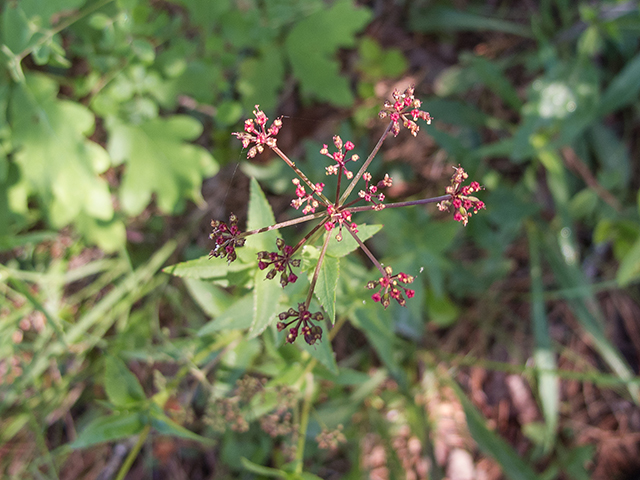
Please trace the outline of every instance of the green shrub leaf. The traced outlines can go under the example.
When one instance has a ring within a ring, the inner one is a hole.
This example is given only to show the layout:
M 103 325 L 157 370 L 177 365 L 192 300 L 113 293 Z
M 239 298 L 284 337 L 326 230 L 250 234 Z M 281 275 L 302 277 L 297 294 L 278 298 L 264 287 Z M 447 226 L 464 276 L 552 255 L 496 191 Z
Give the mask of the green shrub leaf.
M 123 361 L 118 358 L 109 355 L 105 360 L 105 381 L 104 381 L 106 393 L 111 403 L 117 406 L 130 406 L 134 404 L 142 402 L 146 399 L 144 392 L 138 380 L 127 367 Z
M 185 197 L 191 199 L 197 203 L 204 204 L 200 191 L 203 178 L 214 175 L 219 168 L 209 153 L 201 147 L 185 143 L 198 137 L 202 130 L 201 123 L 190 117 L 178 115 L 166 119 L 162 118 L 151 119 L 137 125 L 113 119 L 107 124 L 110 134 L 108 149 L 115 162 L 126 162 L 127 167 L 124 174 L 120 192 L 120 198 L 123 209 L 128 215 L 137 215 L 148 205 L 154 193 L 159 209 L 165 213 L 178 213 L 183 209 Z
M 335 55 L 339 47 L 353 47 L 355 43 L 355 35 L 370 21 L 371 13 L 368 9 L 355 7 L 351 0 L 338 0 L 329 8 L 314 13 L 297 23 L 286 38 L 286 49 L 295 75 L 299 80 L 303 93 L 340 106 L 351 106 L 354 99 L 347 79 L 339 75 L 340 67 Z
M 98 417 L 88 424 L 80 434 L 76 440 L 68 445 L 74 449 L 85 448 L 97 444 L 127 438 L 141 433 L 145 425 L 141 418 L 141 414 L 137 412 L 127 412 L 129 413 L 116 414 Z

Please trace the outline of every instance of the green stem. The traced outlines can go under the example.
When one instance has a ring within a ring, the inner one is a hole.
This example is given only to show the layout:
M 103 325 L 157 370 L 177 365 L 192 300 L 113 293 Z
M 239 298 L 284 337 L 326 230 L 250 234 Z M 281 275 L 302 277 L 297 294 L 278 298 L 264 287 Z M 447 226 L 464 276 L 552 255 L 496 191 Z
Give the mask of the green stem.
M 298 442 L 297 446 L 295 459 L 296 463 L 296 473 L 301 474 L 303 470 L 304 448 L 305 450 L 306 437 L 313 395 L 314 379 L 313 374 L 309 372 L 307 375 L 307 382 L 305 392 L 305 396 L 302 409 L 300 422 Z
M 305 303 L 307 310 L 309 307 L 310 303 L 315 286 L 319 275 L 319 271 L 325 255 L 328 245 L 330 238 L 330 233 L 327 233 L 325 238 L 321 252 L 319 257 L 318 262 L 314 271 L 313 277 L 310 285 L 308 294 Z
M 125 476 L 129 471 L 134 461 L 137 457 L 150 432 L 151 426 L 147 425 L 140 434 L 136 443 L 129 453 L 127 457 L 121 467 L 115 480 L 124 480 Z

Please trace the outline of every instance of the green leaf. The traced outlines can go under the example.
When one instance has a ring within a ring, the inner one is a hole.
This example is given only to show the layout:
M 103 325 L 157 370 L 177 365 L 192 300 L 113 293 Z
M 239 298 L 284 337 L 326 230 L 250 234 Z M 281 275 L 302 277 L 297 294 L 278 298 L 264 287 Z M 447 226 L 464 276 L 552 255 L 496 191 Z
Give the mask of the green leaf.
M 358 68 L 362 73 L 365 78 L 374 81 L 387 77 L 394 78 L 405 72 L 408 67 L 408 62 L 400 50 L 396 49 L 391 49 L 383 50 L 377 41 L 370 37 L 366 36 L 362 38 L 359 47 L 359 63 Z
M 640 276 L 640 237 L 622 259 L 616 277 L 618 284 L 623 288 L 633 281 L 638 279 Z
M 52 0 L 45 2 L 38 0 L 20 0 L 20 5 L 28 17 L 38 21 L 39 24 L 49 25 L 53 15 L 57 13 L 73 11 L 83 6 L 83 4 L 87 3 L 86 0 Z
M 60 228 L 84 215 L 97 221 L 112 221 L 114 212 L 107 182 L 98 175 L 110 167 L 110 160 L 106 152 L 99 146 L 85 138 L 94 130 L 94 118 L 92 113 L 81 104 L 57 99 L 58 84 L 43 75 L 29 73 L 24 84 L 16 85 L 10 104 L 10 116 L 13 120 L 12 128 L 14 147 L 16 151 L 14 158 L 30 188 L 47 208 L 49 219 L 54 227 Z
M 250 328 L 254 320 L 253 309 L 254 303 L 254 295 L 248 294 L 238 300 L 229 307 L 221 314 L 203 326 L 197 333 L 198 336 L 205 336 L 218 331 L 236 329 L 246 329 Z
M 275 321 L 278 313 L 279 300 L 283 290 L 279 283 L 278 277 L 270 280 L 265 278 L 266 276 L 265 272 L 260 270 L 256 269 L 255 277 L 253 319 L 249 332 L 250 334 L 249 338 L 254 338 L 263 332 L 269 325 Z
M 394 350 L 393 345 L 395 336 L 393 330 L 393 323 L 388 318 L 382 319 L 382 307 L 378 304 L 374 304 L 363 307 L 358 307 L 353 314 L 353 324 L 363 332 L 373 347 L 380 359 L 385 365 L 393 376 L 400 382 L 404 379 L 401 368 L 394 356 Z
M 106 124 L 110 134 L 108 149 L 114 161 L 127 163 L 120 191 L 120 198 L 123 209 L 128 215 L 137 215 L 148 205 L 154 193 L 159 209 L 164 213 L 178 213 L 184 206 L 185 199 L 191 199 L 197 203 L 204 204 L 200 191 L 203 178 L 214 175 L 219 168 L 209 153 L 201 147 L 185 143 L 198 137 L 202 131 L 202 125 L 195 119 L 180 114 L 169 118 L 154 118 L 137 125 L 123 122 L 112 117 Z
M 330 7 L 312 14 L 296 24 L 287 37 L 285 45 L 294 74 L 299 81 L 302 92 L 306 95 L 344 107 L 352 105 L 354 98 L 347 79 L 340 75 L 340 66 L 336 57 L 337 49 L 355 46 L 355 35 L 370 21 L 372 14 L 368 9 L 355 7 L 351 0 L 338 0 Z
M 497 31 L 527 37 L 533 36 L 530 30 L 526 25 L 502 20 L 497 18 L 480 15 L 469 11 L 461 11 L 446 7 L 436 7 L 423 10 L 419 7 L 414 9 L 411 15 L 409 15 L 409 25 L 411 29 L 427 33 L 449 31 Z
M 267 46 L 261 50 L 259 58 L 249 58 L 243 61 L 239 67 L 239 76 L 237 84 L 237 88 L 242 96 L 242 102 L 246 109 L 252 110 L 258 103 L 263 111 L 270 112 L 276 108 L 278 99 L 278 90 L 283 86 L 284 66 L 281 51 L 272 44 L 267 44 Z
M 168 417 L 161 411 L 159 406 L 154 404 L 150 412 L 150 420 L 151 425 L 158 433 L 191 440 L 210 445 L 214 444 L 213 440 L 203 437 L 192 432 L 175 422 Z
M 539 396 L 541 401 L 543 414 L 545 419 L 544 445 L 545 451 L 549 452 L 555 441 L 556 431 L 558 425 L 560 393 L 559 388 L 559 380 L 556 372 L 557 366 L 551 340 L 545 308 L 540 248 L 540 241 L 539 234 L 536 228 L 528 223 L 528 234 L 530 258 L 531 296 L 531 308 L 532 328 L 534 333 L 535 345 L 534 359 L 537 371 Z
M 242 466 L 247 470 L 253 473 L 264 476 L 272 478 L 284 478 L 287 476 L 287 472 L 278 469 L 267 467 L 262 466 L 252 462 L 244 457 L 242 457 L 241 460 Z
M 561 288 L 566 289 L 572 289 L 580 294 L 579 298 L 567 300 L 578 322 L 590 338 L 595 349 L 619 378 L 623 380 L 634 402 L 639 402 L 640 388 L 630 381 L 634 378 L 633 372 L 621 354 L 605 335 L 603 317 L 593 292 L 586 280 L 580 268 L 563 260 L 556 239 L 550 234 L 544 237 L 544 252 L 547 259 Z
M 34 32 L 29 24 L 30 20 L 25 13 L 20 2 L 10 2 L 5 4 L 2 13 L 2 42 L 12 53 L 17 55 L 21 53 L 29 44 Z
M 202 309 L 206 313 L 211 316 L 216 317 L 226 311 L 233 303 L 234 297 L 218 286 L 214 285 L 210 282 L 188 278 L 184 278 L 184 282 L 191 296 Z
M 521 109 L 523 103 L 520 99 L 516 90 L 497 63 L 480 56 L 472 56 L 469 58 L 471 67 L 475 70 L 479 78 L 486 87 L 493 92 L 503 100 L 505 104 L 517 111 Z
M 153 63 L 155 59 L 155 49 L 149 41 L 141 39 L 133 39 L 131 46 L 132 52 L 138 57 L 143 64 L 149 65 Z
M 252 268 L 252 265 L 237 260 L 228 265 L 224 259 L 214 258 L 208 256 L 204 256 L 197 259 L 187 261 L 163 268 L 162 272 L 176 276 L 202 280 L 207 279 L 212 279 L 225 278 L 231 272 L 240 272 Z
M 604 92 L 601 98 L 598 111 L 598 115 L 605 115 L 612 112 L 633 102 L 637 101 L 640 90 L 640 53 L 631 59 L 612 81 Z
M 335 239 L 337 231 L 333 231 L 328 234 L 331 235 L 327 249 L 326 255 L 338 258 L 345 256 L 359 248 L 358 244 L 348 231 L 343 233 L 343 238 L 340 242 Z M 357 227 L 358 231 L 357 236 L 363 242 L 370 238 L 381 229 L 384 225 L 370 225 L 362 224 Z
M 319 273 L 317 282 L 314 291 L 315 294 L 326 313 L 328 318 L 332 325 L 335 323 L 335 313 L 336 291 L 338 282 L 340 265 L 339 258 L 332 257 L 325 255 Z M 314 273 L 313 269 L 309 274 L 311 279 Z
M 73 449 L 85 448 L 97 444 L 126 438 L 141 433 L 145 425 L 141 418 L 141 414 L 137 412 L 127 412 L 129 413 L 116 414 L 98 417 L 89 423 L 82 431 L 76 440 L 68 445 Z
M 447 327 L 454 323 L 458 318 L 460 314 L 460 310 L 445 294 L 438 295 L 430 289 L 426 289 L 426 303 L 430 321 L 431 321 L 439 327 Z
M 104 383 L 107 396 L 112 404 L 123 407 L 130 406 L 143 401 L 146 399 L 144 392 L 137 378 L 132 374 L 123 361 L 116 357 L 108 356 L 105 360 L 105 379 Z
M 447 382 L 455 391 L 463 407 L 466 417 L 469 431 L 481 450 L 491 456 L 499 463 L 502 468 L 504 475 L 511 480 L 538 480 L 538 477 L 535 473 L 520 457 L 519 453 L 514 450 L 511 446 L 500 437 L 486 427 L 486 421 L 473 405 L 458 385 L 453 381 Z
M 339 372 L 338 365 L 337 365 L 334 352 L 328 335 L 328 331 L 325 325 L 320 325 L 323 329 L 323 336 L 321 341 L 314 344 L 315 345 L 310 345 L 305 342 L 303 338 L 301 338 L 296 342 L 299 348 L 307 352 L 324 366 L 332 373 L 336 376 Z
M 247 223 L 247 231 L 255 230 L 276 224 L 274 215 L 270 205 L 255 178 L 251 178 L 250 193 Z M 247 237 L 246 246 L 254 249 L 258 251 L 276 251 L 276 241 L 279 235 L 277 230 L 273 230 L 265 232 Z

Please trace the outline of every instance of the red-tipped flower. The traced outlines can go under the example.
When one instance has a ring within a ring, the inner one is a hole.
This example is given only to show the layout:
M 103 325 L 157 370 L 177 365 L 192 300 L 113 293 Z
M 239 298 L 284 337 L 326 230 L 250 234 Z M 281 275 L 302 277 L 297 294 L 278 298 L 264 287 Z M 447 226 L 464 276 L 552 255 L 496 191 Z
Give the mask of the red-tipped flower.
M 235 132 L 232 134 L 242 141 L 243 148 L 248 148 L 252 143 L 256 144 L 248 150 L 247 158 L 254 158 L 258 153 L 263 153 L 265 145 L 271 148 L 275 147 L 277 142 L 276 137 L 282 125 L 281 117 L 274 120 L 270 127 L 266 127 L 268 117 L 260 110 L 257 104 L 253 113 L 256 119 L 247 119 L 245 122 L 244 132 Z
M 346 168 L 346 163 L 350 161 L 353 162 L 357 161 L 360 157 L 356 154 L 352 154 L 350 158 L 346 159 L 346 153 L 342 151 L 344 149 L 347 153 L 355 148 L 353 143 L 349 141 L 343 144 L 342 139 L 337 135 L 333 137 L 335 148 L 336 146 L 337 151 L 331 154 L 328 150 L 326 143 L 320 151 L 320 153 L 328 157 L 337 163 L 326 168 L 326 175 L 340 174 L 343 173 L 347 179 L 351 179 L 353 177 L 353 173 Z
M 380 119 L 388 117 L 393 121 L 392 133 L 397 136 L 400 130 L 400 123 L 410 131 L 414 137 L 420 129 L 416 122 L 419 119 L 425 120 L 427 124 L 431 123 L 432 118 L 428 112 L 419 110 L 422 102 L 414 97 L 414 87 L 410 86 L 402 93 L 398 90 L 394 90 L 393 94 L 394 102 L 385 101 L 383 109 L 379 114 Z
M 372 299 L 376 302 L 380 302 L 385 309 L 390 305 L 392 299 L 396 300 L 400 306 L 406 306 L 406 300 L 404 296 L 408 298 L 413 298 L 415 294 L 414 290 L 405 287 L 403 284 L 409 284 L 414 281 L 414 277 L 401 272 L 397 275 L 393 275 L 392 267 L 388 266 L 385 269 L 385 275 L 376 281 L 371 281 L 367 283 L 366 288 L 371 289 L 379 288 L 377 292 L 372 295 Z
M 381 192 L 379 192 L 380 189 L 392 186 L 392 178 L 386 173 L 384 179 L 380 181 L 375 185 L 370 185 L 369 182 L 371 181 L 372 177 L 369 172 L 365 172 L 362 177 L 366 181 L 365 189 L 359 191 L 359 196 L 366 201 L 374 204 L 374 210 L 379 211 L 385 208 L 383 202 L 386 196 Z
M 313 197 L 313 192 L 308 194 L 307 195 L 305 188 L 301 184 L 300 179 L 295 178 L 291 181 L 296 187 L 296 194 L 298 198 L 291 201 L 291 206 L 298 209 L 306 203 L 306 206 L 302 209 L 302 214 L 315 213 L 315 209 L 319 206 L 319 202 Z M 323 183 L 317 183 L 314 187 L 315 193 L 320 194 L 324 188 L 325 184 Z
M 451 195 L 450 199 L 441 202 L 437 204 L 439 211 L 448 211 L 452 206 L 454 219 L 466 226 L 470 217 L 481 209 L 486 209 L 485 204 L 476 197 L 470 195 L 484 189 L 478 182 L 472 181 L 469 185 L 463 186 L 462 184 L 469 176 L 462 167 L 452 167 L 456 170 L 451 179 L 451 183 L 445 190 L 447 194 Z

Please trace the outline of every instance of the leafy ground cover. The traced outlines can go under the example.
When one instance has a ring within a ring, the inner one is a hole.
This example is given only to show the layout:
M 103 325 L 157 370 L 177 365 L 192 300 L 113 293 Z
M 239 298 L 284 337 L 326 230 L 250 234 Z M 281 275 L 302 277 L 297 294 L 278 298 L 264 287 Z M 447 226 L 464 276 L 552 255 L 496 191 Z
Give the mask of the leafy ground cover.
M 0 464 L 5 478 L 238 478 L 587 479 L 636 478 L 639 470 L 640 246 L 638 147 L 639 45 L 640 12 L 635 2 L 457 2 L 277 0 L 266 1 L 8 0 L 0 3 L 0 329 Z M 384 101 L 410 85 L 433 121 L 413 135 L 388 136 L 369 172 L 376 181 L 392 176 L 385 202 L 408 202 L 443 195 L 456 165 L 485 187 L 478 195 L 486 206 L 464 226 L 431 205 L 358 212 L 358 229 L 370 254 L 412 277 L 410 298 L 385 310 L 365 286 L 381 274 L 362 251 L 336 245 L 319 282 L 323 293 L 305 305 L 323 312 L 321 341 L 286 343 L 277 316 L 305 298 L 321 248 L 302 251 L 298 279 L 283 289 L 258 266 L 257 251 L 273 251 L 278 234 L 289 246 L 309 232 L 300 226 L 250 237 L 235 262 L 209 257 L 211 220 L 226 221 L 233 211 L 243 232 L 295 218 L 293 172 L 270 148 L 250 160 L 235 137 L 257 104 L 272 119 L 283 116 L 277 145 L 311 181 L 326 181 L 327 157 L 319 152 L 337 136 L 354 143 L 353 153 L 365 160 L 389 123 L 377 116 Z

